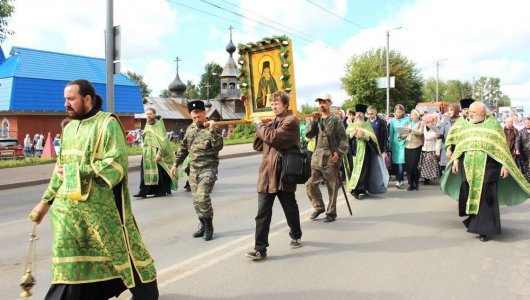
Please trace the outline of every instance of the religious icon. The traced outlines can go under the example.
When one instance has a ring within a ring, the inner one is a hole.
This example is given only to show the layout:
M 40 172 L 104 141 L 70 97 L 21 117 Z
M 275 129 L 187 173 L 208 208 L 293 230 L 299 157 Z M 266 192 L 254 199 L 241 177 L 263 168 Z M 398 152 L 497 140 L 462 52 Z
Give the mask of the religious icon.
M 291 104 L 289 108 L 296 112 L 296 96 L 294 86 L 294 70 L 292 62 L 292 54 L 291 41 L 285 36 L 279 37 L 265 38 L 258 42 L 239 45 L 239 77 L 241 93 L 241 99 L 246 102 L 247 119 L 256 116 L 273 116 L 271 108 L 270 98 L 273 93 L 277 91 L 283 91 L 289 95 Z

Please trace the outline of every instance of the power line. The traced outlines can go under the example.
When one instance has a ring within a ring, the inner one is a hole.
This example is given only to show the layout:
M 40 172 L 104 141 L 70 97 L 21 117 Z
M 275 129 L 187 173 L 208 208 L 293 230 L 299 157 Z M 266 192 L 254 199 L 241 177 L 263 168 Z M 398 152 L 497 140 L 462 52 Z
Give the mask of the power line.
M 310 40 L 319 41 L 321 40 L 314 40 L 311 36 L 304 33 L 300 31 L 284 25 L 272 19 L 262 16 L 251 11 L 243 8 L 227 0 L 222 0 L 225 2 L 240 9 L 241 10 L 248 12 L 258 17 L 266 20 L 270 22 L 274 23 L 287 29 L 293 32 L 295 32 L 301 35 Z M 340 46 L 334 44 L 329 42 L 323 41 L 322 42 L 338 49 Z
M 276 27 L 245 16 L 236 12 L 231 11 L 227 9 L 212 3 L 204 0 L 199 0 L 202 2 L 217 8 L 235 15 L 243 19 L 246 19 L 257 23 L 265 27 L 271 28 L 282 33 L 285 31 L 281 28 Z M 235 20 L 224 17 L 184 4 L 177 2 L 173 0 L 167 0 L 169 3 L 177 5 L 205 14 L 219 18 L 230 22 L 231 24 Z M 307 38 L 302 37 L 294 34 L 293 40 L 300 42 L 304 44 L 308 44 L 316 41 L 319 42 L 318 40 Z M 345 58 L 349 58 L 349 55 L 337 49 L 327 47 L 323 49 L 327 51 L 335 52 L 336 56 Z M 260 29 L 256 29 L 269 34 L 275 35 L 279 32 L 274 33 L 266 30 Z M 241 24 L 241 22 L 238 23 Z
M 359 24 L 349 20 L 337 14 L 314 2 L 310 0 L 306 0 L 306 1 L 315 6 L 338 18 L 339 18 L 353 25 L 363 29 L 368 29 L 368 28 Z

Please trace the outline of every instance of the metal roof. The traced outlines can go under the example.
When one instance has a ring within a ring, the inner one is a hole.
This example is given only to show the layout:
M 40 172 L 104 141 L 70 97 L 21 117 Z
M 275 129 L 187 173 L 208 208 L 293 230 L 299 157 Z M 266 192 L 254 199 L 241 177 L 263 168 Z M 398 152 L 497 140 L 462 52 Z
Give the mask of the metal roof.
M 151 107 L 155 109 L 158 115 L 160 115 L 163 119 L 167 120 L 174 119 L 192 119 L 187 109 L 187 106 L 180 103 L 177 98 L 171 98 L 149 97 L 145 97 L 143 106 L 144 110 Z M 145 112 L 140 114 L 135 114 L 136 119 L 146 119 Z
M 106 110 L 106 64 L 104 59 L 84 56 L 61 53 L 18 47 L 13 47 L 10 52 L 11 56 L 0 62 L 0 81 L 9 82 L 6 86 L 0 84 L 0 110 L 17 111 L 64 112 L 64 87 L 70 81 L 81 78 L 89 81 L 94 85 L 96 92 L 104 98 L 103 109 Z M 140 89 L 136 83 L 121 73 L 114 76 L 115 86 L 115 113 L 130 113 L 141 112 L 143 109 Z M 10 91 L 2 90 L 9 87 Z

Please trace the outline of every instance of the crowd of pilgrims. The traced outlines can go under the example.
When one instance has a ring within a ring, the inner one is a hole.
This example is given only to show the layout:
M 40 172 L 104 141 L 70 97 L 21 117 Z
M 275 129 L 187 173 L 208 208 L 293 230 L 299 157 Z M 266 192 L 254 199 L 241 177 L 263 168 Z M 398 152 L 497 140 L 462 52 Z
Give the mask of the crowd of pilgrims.
M 386 115 L 377 112 L 376 107 L 370 106 L 366 114 L 367 121 L 371 123 L 379 142 L 379 146 L 387 168 L 394 180 L 397 188 L 405 188 L 409 191 L 418 190 L 420 180 L 426 185 L 437 184 L 449 160 L 446 154 L 445 141 L 451 127 L 459 116 L 467 118 L 467 108 L 462 110 L 458 102 L 449 105 L 447 111 L 443 113 L 438 111 L 432 112 L 413 109 L 407 113 L 403 105 L 399 104 L 395 106 L 394 111 Z M 525 117 L 513 111 L 497 118 L 504 131 L 508 147 L 516 164 L 528 182 L 530 182 L 530 117 Z M 354 121 L 355 111 L 349 108 L 346 112 L 336 107 L 335 114 L 343 121 L 345 129 Z M 305 137 L 305 130 L 306 124 L 301 123 L 301 134 L 302 146 L 311 152 L 314 141 Z M 410 128 L 410 134 L 403 135 L 398 132 L 399 127 Z M 349 156 L 354 155 L 351 150 L 355 147 L 350 147 L 350 151 Z M 354 139 L 349 136 L 351 146 Z M 405 185 L 405 179 L 408 185 Z

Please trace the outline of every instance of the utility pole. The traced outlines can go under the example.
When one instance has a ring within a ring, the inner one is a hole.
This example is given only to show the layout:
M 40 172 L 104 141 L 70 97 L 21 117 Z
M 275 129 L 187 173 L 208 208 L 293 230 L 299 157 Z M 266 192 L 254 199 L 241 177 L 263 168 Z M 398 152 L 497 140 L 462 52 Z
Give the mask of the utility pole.
M 113 113 L 115 112 L 114 99 L 114 47 L 115 49 L 114 40 L 113 13 L 113 0 L 107 0 L 106 21 L 106 55 L 105 53 L 106 61 L 106 87 L 107 111 Z
M 441 59 L 436 61 L 436 94 L 435 99 L 437 103 L 439 100 L 439 91 L 438 87 L 439 81 L 439 64 L 442 60 L 443 61 L 447 59 Z
M 208 83 L 204 86 L 208 89 L 207 90 L 206 100 L 209 100 L 209 89 L 211 85 L 209 84 L 211 83 Z
M 403 27 L 397 27 L 393 29 L 391 29 L 386 31 L 386 77 L 387 81 L 386 88 L 386 115 L 388 116 L 390 109 L 390 76 L 389 55 L 389 43 L 390 31 L 395 30 L 401 29 Z

